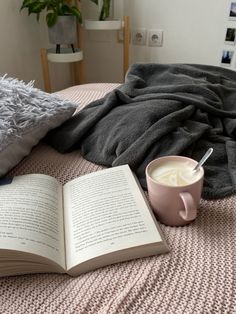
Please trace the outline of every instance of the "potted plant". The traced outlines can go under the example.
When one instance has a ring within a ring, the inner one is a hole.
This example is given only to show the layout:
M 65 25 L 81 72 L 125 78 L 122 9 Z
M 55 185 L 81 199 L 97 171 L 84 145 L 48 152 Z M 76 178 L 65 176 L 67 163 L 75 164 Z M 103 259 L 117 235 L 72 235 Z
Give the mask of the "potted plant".
M 91 1 L 97 5 L 98 5 L 99 15 L 99 16 L 98 20 L 85 20 L 84 25 L 86 29 L 91 30 L 104 30 L 106 29 L 111 30 L 115 30 L 120 29 L 122 24 L 121 20 L 108 20 L 110 14 L 111 2 L 113 0 L 89 0 Z
M 73 53 L 74 51 L 74 44 L 77 40 L 77 33 L 76 22 L 82 23 L 82 15 L 79 9 L 77 4 L 79 0 L 23 0 L 20 10 L 27 9 L 29 14 L 36 14 L 37 21 L 39 20 L 41 12 L 45 10 L 47 11 L 46 17 L 46 21 L 48 26 L 49 38 L 49 42 L 56 45 L 56 52 L 60 54 L 60 45 L 66 44 L 67 45 L 71 45 Z M 85 28 L 92 29 L 120 29 L 121 25 L 121 21 L 104 21 L 109 17 L 111 0 L 88 0 L 94 3 L 98 6 L 100 12 L 99 17 L 99 24 L 94 26 L 94 21 L 85 21 Z
M 99 18 L 100 21 L 104 21 L 105 20 L 109 17 L 110 9 L 111 0 L 101 0 L 103 1 L 95 0 L 89 0 L 92 1 L 94 3 L 99 6 L 100 13 Z
M 76 22 L 82 23 L 82 15 L 77 5 L 76 4 L 76 0 L 24 0 L 20 9 L 28 9 L 28 14 L 36 14 L 37 21 L 39 20 L 41 11 L 47 10 L 46 20 L 48 27 L 49 35 L 49 39 L 52 44 L 56 44 L 56 52 L 59 53 L 60 51 L 60 45 L 64 44 L 71 45 L 73 51 L 74 53 L 74 44 L 77 40 Z

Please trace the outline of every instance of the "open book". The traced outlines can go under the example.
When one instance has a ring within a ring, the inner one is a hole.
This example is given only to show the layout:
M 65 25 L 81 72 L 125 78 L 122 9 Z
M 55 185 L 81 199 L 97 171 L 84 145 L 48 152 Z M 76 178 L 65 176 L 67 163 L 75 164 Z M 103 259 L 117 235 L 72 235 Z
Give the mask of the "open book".
M 95 172 L 72 180 L 63 186 L 53 177 L 41 174 L 31 174 L 14 177 L 11 183 L 0 185 L 0 276 L 45 272 L 52 272 L 67 273 L 73 276 L 110 264 L 146 256 L 167 252 L 168 248 L 142 190 L 128 165 L 124 165 Z

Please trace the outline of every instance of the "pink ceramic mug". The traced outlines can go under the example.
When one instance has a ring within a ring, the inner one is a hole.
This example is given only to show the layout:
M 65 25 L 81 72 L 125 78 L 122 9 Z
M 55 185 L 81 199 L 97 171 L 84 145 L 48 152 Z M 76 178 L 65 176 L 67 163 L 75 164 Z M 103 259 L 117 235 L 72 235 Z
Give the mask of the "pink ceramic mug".
M 153 178 L 153 173 L 159 168 L 168 165 L 168 163 L 183 163 L 183 168 L 187 164 L 189 169 L 196 167 L 197 161 L 186 157 L 178 156 L 167 156 L 156 159 L 149 163 L 146 169 L 146 176 L 149 199 L 152 207 L 157 216 L 158 220 L 163 223 L 170 226 L 182 226 L 188 224 L 196 218 L 197 214 L 197 209 L 199 205 L 201 197 L 204 174 L 202 166 L 194 175 L 193 179 L 181 186 L 168 185 Z

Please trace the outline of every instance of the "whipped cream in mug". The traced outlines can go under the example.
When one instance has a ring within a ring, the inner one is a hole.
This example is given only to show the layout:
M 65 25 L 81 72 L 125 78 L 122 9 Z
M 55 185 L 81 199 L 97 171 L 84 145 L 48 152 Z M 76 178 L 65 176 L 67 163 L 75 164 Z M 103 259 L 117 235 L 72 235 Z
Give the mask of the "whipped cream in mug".
M 164 162 L 157 166 L 151 171 L 150 175 L 152 179 L 159 183 L 170 186 L 183 186 L 188 185 L 196 181 L 200 178 L 200 173 L 198 170 L 197 172 L 193 171 L 193 165 L 191 165 L 189 161 L 183 160 L 185 161 L 178 161 L 171 160 Z

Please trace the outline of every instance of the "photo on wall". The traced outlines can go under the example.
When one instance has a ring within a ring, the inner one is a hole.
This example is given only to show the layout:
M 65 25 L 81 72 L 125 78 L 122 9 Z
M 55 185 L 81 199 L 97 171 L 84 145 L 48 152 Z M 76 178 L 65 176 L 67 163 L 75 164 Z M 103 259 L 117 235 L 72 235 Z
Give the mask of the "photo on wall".
M 221 64 L 226 66 L 230 66 L 231 65 L 234 52 L 234 51 L 227 50 L 223 50 L 221 61 Z
M 230 20 L 236 20 L 236 2 L 231 2 L 230 6 L 229 19 Z
M 225 38 L 225 44 L 235 45 L 236 33 L 236 28 L 227 28 Z

